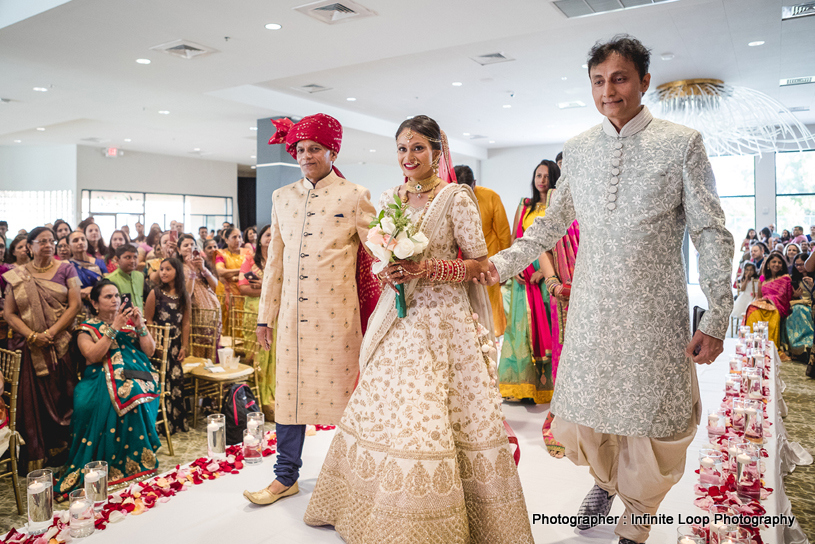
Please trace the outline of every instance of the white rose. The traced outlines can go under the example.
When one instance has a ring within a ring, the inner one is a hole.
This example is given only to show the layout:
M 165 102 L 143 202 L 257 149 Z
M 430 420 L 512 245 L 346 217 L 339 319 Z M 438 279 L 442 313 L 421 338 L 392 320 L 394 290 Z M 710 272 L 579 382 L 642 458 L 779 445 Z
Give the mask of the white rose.
M 376 258 L 383 264 L 379 269 L 379 271 L 375 270 L 373 271 L 378 274 L 388 263 L 392 255 L 391 251 L 379 245 L 373 243 L 369 241 L 366 241 L 365 244 L 371 251 Z M 375 263 L 374 267 L 375 267 L 380 263 Z
M 392 218 L 386 216 L 381 220 L 379 225 L 382 230 L 387 234 L 393 234 L 396 227 Z
M 415 248 L 414 251 L 414 255 L 423 252 L 426 248 L 429 243 L 428 239 L 421 231 L 412 236 L 414 243 Z
M 399 259 L 405 259 L 409 257 L 413 256 L 415 251 L 414 244 L 409 238 L 405 237 L 404 239 L 398 241 L 396 246 L 393 251 L 394 255 Z

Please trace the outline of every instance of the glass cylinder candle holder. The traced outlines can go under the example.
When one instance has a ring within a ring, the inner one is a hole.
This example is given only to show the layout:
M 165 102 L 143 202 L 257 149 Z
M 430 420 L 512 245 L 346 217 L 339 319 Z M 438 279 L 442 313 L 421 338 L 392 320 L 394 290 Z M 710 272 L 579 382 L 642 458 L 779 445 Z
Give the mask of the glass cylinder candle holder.
M 740 397 L 733 397 L 733 406 L 731 418 L 731 426 L 735 431 L 743 433 L 744 430 L 746 401 Z M 744 389 L 744 379 L 742 379 L 742 393 Z
M 53 475 L 51 469 L 39 469 L 28 473 L 27 478 L 28 533 L 32 535 L 36 535 L 44 533 L 50 527 L 53 517 Z
M 104 461 L 94 461 L 86 464 L 84 468 L 84 487 L 88 496 L 94 503 L 95 510 L 99 511 L 107 500 L 108 496 L 108 464 Z
M 759 450 L 754 444 L 741 444 L 737 449 L 738 452 L 736 456 L 737 468 L 735 475 L 737 493 L 741 498 L 749 500 L 760 500 L 761 478 L 759 459 Z
M 700 487 L 706 489 L 712 486 L 720 486 L 723 480 L 722 471 L 722 456 L 721 452 L 711 449 L 701 449 L 699 453 L 700 473 Z
M 735 353 L 740 356 L 745 354 L 746 352 L 746 337 L 740 339 L 736 342 L 735 349 Z
M 740 396 L 741 388 L 741 383 L 742 379 L 740 375 L 731 374 L 728 377 L 725 384 L 725 395 L 732 398 Z
M 764 353 L 763 348 L 759 347 L 753 349 L 752 356 L 751 367 L 763 370 L 765 366 L 764 359 Z
M 752 331 L 751 330 L 750 326 L 744 325 L 738 327 L 738 339 L 741 340 L 745 338 L 747 334 L 748 334 Z
M 714 504 L 709 507 L 708 512 L 710 521 L 708 534 L 709 536 L 708 540 L 709 544 L 720 544 L 718 537 L 719 533 L 723 530 L 732 530 L 737 527 L 730 518 L 735 514 L 729 505 L 721 504 Z
M 743 388 L 745 392 L 745 398 L 749 400 L 754 400 L 759 401 L 764 398 L 762 385 L 763 385 L 763 368 L 747 368 L 742 373 L 742 379 L 747 381 Z
M 265 417 L 263 412 L 249 412 L 247 414 L 246 429 L 251 431 L 258 439 L 262 439 L 264 433 L 264 429 Z
M 221 460 L 226 459 L 226 445 L 225 422 L 225 416 L 222 414 L 212 414 L 207 417 L 207 434 L 208 458 L 215 460 Z
M 754 444 L 763 444 L 763 421 L 764 417 L 763 408 L 763 403 L 755 401 L 745 401 L 745 408 L 744 431 L 744 436 L 746 440 Z
M 730 359 L 729 364 L 729 373 L 736 375 L 741 373 L 742 367 L 742 356 L 735 356 Z
M 94 502 L 93 498 L 89 496 L 85 489 L 77 489 L 69 493 L 70 504 L 69 508 L 70 516 L 70 535 L 75 538 L 87 537 L 93 533 L 95 520 L 94 515 Z
M 713 441 L 719 436 L 724 435 L 726 430 L 725 423 L 725 417 L 720 411 L 714 410 L 708 410 L 708 414 L 707 418 L 708 420 L 707 429 L 710 442 Z
M 248 429 L 244 429 L 243 434 L 243 446 L 244 462 L 247 464 L 257 464 L 262 462 L 261 440 L 258 436 L 255 431 Z
M 703 532 L 703 528 L 698 526 L 696 527 L 688 524 L 678 525 L 677 532 L 677 544 L 707 544 L 707 539 Z
M 726 527 L 719 530 L 718 535 L 718 540 L 719 544 L 751 544 L 752 541 L 750 533 L 745 529 L 741 527 L 737 527 L 729 531 Z
M 769 322 L 761 322 L 762 326 L 761 327 L 761 334 L 762 336 L 765 341 L 769 341 Z
M 727 440 L 726 450 L 727 454 L 727 472 L 734 475 L 737 473 L 737 460 L 736 458 L 739 452 L 739 447 L 750 445 L 741 437 L 732 437 Z

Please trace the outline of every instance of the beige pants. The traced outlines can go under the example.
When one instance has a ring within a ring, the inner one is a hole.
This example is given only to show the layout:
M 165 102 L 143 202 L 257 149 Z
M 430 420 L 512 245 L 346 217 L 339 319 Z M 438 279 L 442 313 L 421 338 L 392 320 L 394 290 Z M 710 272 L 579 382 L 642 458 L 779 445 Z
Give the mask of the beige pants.
M 575 465 L 588 465 L 597 485 L 610 494 L 618 494 L 626 509 L 614 532 L 619 536 L 640 543 L 647 541 L 651 525 L 635 525 L 628 522 L 629 515 L 656 514 L 661 502 L 671 487 L 679 481 L 684 472 L 687 449 L 696 434 L 696 419 L 692 418 L 687 430 L 673 436 L 662 438 L 635 437 L 598 433 L 591 428 L 555 417 L 552 427 L 553 436 L 565 446 L 565 454 Z

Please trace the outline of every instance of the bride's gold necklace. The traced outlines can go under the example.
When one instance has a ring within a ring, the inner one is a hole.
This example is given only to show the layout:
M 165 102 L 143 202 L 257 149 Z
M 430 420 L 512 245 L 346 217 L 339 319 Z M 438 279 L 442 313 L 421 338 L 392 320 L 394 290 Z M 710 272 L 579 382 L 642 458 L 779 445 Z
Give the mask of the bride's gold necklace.
M 431 175 L 430 177 L 423 180 L 414 181 L 409 179 L 406 185 L 406 190 L 410 193 L 425 193 L 433 190 L 443 181 L 435 175 Z

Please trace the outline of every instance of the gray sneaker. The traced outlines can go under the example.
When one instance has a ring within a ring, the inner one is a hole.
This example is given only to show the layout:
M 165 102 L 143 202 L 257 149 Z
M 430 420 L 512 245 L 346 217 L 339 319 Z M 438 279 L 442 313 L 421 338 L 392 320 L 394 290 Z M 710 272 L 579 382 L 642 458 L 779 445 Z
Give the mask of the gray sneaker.
M 595 484 L 583 501 L 578 512 L 578 517 L 601 516 L 606 516 L 609 514 L 615 495 L 610 495 L 596 484 Z M 587 530 L 597 525 L 597 523 L 589 524 L 580 523 L 575 526 L 581 530 Z

